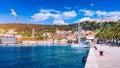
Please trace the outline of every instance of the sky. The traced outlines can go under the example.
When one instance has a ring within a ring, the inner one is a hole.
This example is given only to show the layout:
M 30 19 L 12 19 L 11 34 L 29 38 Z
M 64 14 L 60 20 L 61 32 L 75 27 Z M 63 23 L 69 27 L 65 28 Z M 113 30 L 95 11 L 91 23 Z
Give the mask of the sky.
M 120 4 L 120 0 L 0 0 L 0 23 L 16 23 L 39 24 L 47 24 L 51 25 L 55 24 L 62 25 L 72 24 L 77 22 L 81 22 L 87 20 L 100 19 L 113 18 L 118 20 L 119 18 L 120 20 L 120 7 L 119 9 Z M 11 10 L 12 8 L 14 11 L 13 13 Z M 16 16 L 18 16 L 17 20 L 16 17 Z

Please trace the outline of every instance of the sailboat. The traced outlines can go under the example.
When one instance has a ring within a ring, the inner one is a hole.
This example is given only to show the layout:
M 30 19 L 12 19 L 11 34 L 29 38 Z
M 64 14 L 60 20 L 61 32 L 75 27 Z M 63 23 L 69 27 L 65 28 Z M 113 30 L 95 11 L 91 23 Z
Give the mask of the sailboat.
M 82 25 L 81 27 L 80 23 L 78 23 L 78 44 L 72 43 L 71 46 L 74 47 L 89 47 L 89 44 L 81 39 L 82 37 Z

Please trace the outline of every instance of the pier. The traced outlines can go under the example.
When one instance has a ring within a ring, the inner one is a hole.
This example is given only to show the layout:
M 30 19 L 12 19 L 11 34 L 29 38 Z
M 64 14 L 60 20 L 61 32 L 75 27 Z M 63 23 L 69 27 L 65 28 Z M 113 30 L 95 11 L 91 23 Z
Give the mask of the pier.
M 96 44 L 94 45 L 98 48 L 97 49 L 96 51 L 94 47 L 91 47 L 89 53 L 85 67 L 86 68 L 120 68 L 120 47 L 112 47 L 105 45 L 100 45 Z M 100 51 L 103 51 L 103 55 L 100 55 Z

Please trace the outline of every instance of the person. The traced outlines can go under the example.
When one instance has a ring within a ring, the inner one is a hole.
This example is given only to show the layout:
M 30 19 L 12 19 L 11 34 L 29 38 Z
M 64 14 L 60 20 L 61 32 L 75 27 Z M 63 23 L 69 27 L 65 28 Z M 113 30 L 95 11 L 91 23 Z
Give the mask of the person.
M 118 48 L 120 45 L 120 40 L 116 41 L 118 42 Z
M 95 50 L 97 50 L 97 48 L 98 47 L 94 46 Z

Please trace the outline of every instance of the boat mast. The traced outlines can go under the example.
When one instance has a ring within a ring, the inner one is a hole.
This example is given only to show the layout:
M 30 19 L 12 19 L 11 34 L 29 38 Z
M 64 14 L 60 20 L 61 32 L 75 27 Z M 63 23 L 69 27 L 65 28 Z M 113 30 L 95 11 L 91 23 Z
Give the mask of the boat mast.
M 81 41 L 82 30 L 82 26 L 80 25 L 81 23 L 80 21 L 78 24 L 78 44 L 82 43 L 81 42 L 80 39 Z

